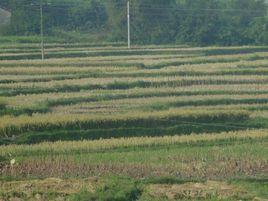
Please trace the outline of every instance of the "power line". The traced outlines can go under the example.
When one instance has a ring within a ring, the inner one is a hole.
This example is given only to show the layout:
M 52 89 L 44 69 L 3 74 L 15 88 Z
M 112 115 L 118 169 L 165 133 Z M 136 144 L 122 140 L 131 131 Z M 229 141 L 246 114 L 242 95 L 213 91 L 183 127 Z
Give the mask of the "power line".
M 200 10 L 190 9 L 185 9 L 181 11 L 184 11 L 179 13 L 178 16 L 186 16 L 201 17 L 206 15 L 209 16 L 209 15 L 212 16 L 212 15 L 216 16 L 220 16 L 222 14 L 218 13 L 215 13 L 216 10 L 209 10 L 207 11 L 206 10 L 198 9 Z M 49 11 L 50 8 L 58 10 L 64 10 L 68 11 L 68 9 L 72 7 L 68 6 L 65 6 L 51 5 L 46 5 L 48 6 L 44 6 L 43 9 L 45 11 Z M 169 15 L 169 13 L 165 13 L 158 11 L 154 10 L 156 11 L 150 11 L 150 13 L 142 13 L 143 16 L 165 16 Z M 250 16 L 256 18 L 267 18 L 267 16 L 262 16 L 264 15 L 259 16 L 256 16 L 257 12 L 255 12 L 255 14 L 248 10 L 247 16 Z M 38 7 L 34 5 L 28 5 L 28 4 L 25 6 L 33 8 L 37 11 L 39 11 L 39 5 Z M 134 15 L 136 11 L 140 11 L 139 8 L 136 8 L 132 7 L 131 10 L 133 11 L 131 15 L 132 16 Z M 205 11 L 207 12 L 205 12 L 197 14 L 193 14 L 193 13 L 189 11 Z M 103 9 L 107 6 L 95 6 L 98 8 L 103 8 Z M 92 14 L 87 14 L 90 15 L 94 15 Z M 210 12 L 209 12 L 208 11 L 212 11 Z M 180 10 L 176 10 L 179 11 Z M 258 13 L 260 13 L 259 11 Z
M 213 8 L 192 9 L 183 8 L 169 7 L 158 7 L 146 6 L 146 4 L 142 4 L 144 5 L 136 6 L 132 6 L 129 8 L 137 10 L 143 9 L 148 10 L 158 10 L 156 11 L 163 10 L 182 11 L 200 11 L 209 12 L 213 11 L 224 12 L 233 12 L 252 13 L 263 13 L 264 15 L 265 11 L 263 10 L 259 10 L 243 9 L 239 9 Z M 55 4 L 49 3 L 51 4 L 43 4 L 44 7 L 55 7 L 68 8 L 82 6 L 89 6 L 90 4 L 81 3 L 77 4 L 73 3 L 67 3 Z M 102 8 L 110 7 L 114 8 L 116 6 L 112 5 L 105 5 L 99 6 L 97 5 L 93 7 Z M 33 5 L 27 4 L 19 4 L 23 6 L 37 7 L 40 5 L 38 4 L 31 4 Z M 119 4 L 119 6 L 125 6 L 125 4 Z
M 208 15 L 206 16 L 212 15 L 217 16 L 221 16 L 221 14 L 219 13 L 209 13 L 207 12 L 196 14 L 188 12 L 189 13 L 178 13 L 177 17 L 178 16 L 184 16 L 182 15 L 188 16 L 186 15 L 193 16 L 195 15 L 200 16 L 204 16 Z M 151 12 L 149 13 L 141 13 L 141 15 L 146 16 L 173 16 L 169 13 L 155 12 Z M 247 14 L 247 16 L 254 16 L 263 17 L 267 17 L 267 16 L 252 14 Z M 134 14 L 138 14 L 136 13 L 134 12 Z
M 194 9 L 178 8 L 167 8 L 163 7 L 153 8 L 142 6 L 136 8 L 139 8 L 137 9 L 144 8 L 147 10 L 164 10 L 181 11 L 207 11 L 205 12 L 210 11 L 214 11 L 231 12 L 247 12 L 258 13 L 262 13 L 265 11 L 257 10 L 249 10 L 233 9 Z

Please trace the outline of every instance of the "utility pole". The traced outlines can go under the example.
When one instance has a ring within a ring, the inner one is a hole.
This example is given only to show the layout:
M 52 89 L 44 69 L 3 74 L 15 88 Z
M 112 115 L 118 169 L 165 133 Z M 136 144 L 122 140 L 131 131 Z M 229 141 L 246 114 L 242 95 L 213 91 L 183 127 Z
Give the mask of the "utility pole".
M 128 47 L 130 50 L 131 46 L 130 31 L 130 1 L 128 0 L 127 7 L 127 11 L 128 25 Z
M 41 48 L 42 60 L 44 60 L 44 35 L 43 30 L 44 32 L 43 27 L 43 6 L 41 2 L 40 4 L 40 27 L 41 41 Z

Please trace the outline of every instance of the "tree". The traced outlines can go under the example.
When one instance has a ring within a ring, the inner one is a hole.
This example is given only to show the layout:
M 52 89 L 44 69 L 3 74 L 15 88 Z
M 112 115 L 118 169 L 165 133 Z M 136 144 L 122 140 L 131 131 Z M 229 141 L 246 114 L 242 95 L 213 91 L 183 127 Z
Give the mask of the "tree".
M 183 43 L 188 42 L 186 43 L 191 43 L 203 45 L 208 45 L 213 44 L 216 42 L 218 34 L 218 28 L 220 21 L 220 14 L 217 10 L 213 10 L 218 8 L 218 4 L 216 0 L 189 0 L 181 4 L 181 10 L 179 16 L 180 21 L 177 32 L 177 36 L 176 38 L 178 42 Z
M 71 23 L 71 29 L 77 29 L 80 31 L 94 31 L 103 29 L 106 25 L 108 18 L 108 17 L 105 6 L 100 2 L 95 0 L 92 0 L 89 5 L 83 4 L 77 6 L 70 10 L 69 23 L 70 25 Z
M 260 44 L 267 44 L 267 5 L 264 0 L 130 0 L 131 4 L 131 38 L 134 43 L 143 44 L 162 44 L 175 42 L 184 44 L 188 43 L 196 45 L 237 45 Z M 38 4 L 44 3 L 44 13 L 45 33 L 55 33 L 55 30 L 59 30 L 57 34 L 63 36 L 65 32 L 67 36 L 72 31 L 76 34 L 87 32 L 88 35 L 104 35 L 107 41 L 127 41 L 127 0 L 116 0 L 110 1 L 92 0 L 1 0 L 0 5 L 6 6 L 12 10 L 10 34 L 19 35 L 26 35 L 39 34 L 40 30 L 40 13 Z M 49 1 L 52 5 L 45 5 Z
M 172 0 L 138 0 L 132 2 L 131 17 L 132 32 L 134 36 L 134 41 L 138 43 L 151 43 L 155 44 L 168 43 L 174 41 L 175 35 L 175 19 L 176 5 L 176 1 Z

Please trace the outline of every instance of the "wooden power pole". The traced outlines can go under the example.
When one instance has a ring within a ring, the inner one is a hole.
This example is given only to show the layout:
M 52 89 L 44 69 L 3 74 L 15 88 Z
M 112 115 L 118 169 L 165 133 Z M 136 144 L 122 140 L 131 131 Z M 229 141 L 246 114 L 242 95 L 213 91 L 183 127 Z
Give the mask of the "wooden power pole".
M 130 33 L 130 1 L 128 1 L 127 6 L 127 12 L 128 26 L 128 47 L 130 50 L 131 46 L 131 41 L 130 36 L 131 38 Z
M 43 61 L 45 57 L 44 53 L 45 55 L 44 50 L 44 35 L 43 31 L 44 33 L 43 22 L 43 6 L 41 2 L 40 7 L 40 27 L 41 41 L 41 49 L 42 59 Z

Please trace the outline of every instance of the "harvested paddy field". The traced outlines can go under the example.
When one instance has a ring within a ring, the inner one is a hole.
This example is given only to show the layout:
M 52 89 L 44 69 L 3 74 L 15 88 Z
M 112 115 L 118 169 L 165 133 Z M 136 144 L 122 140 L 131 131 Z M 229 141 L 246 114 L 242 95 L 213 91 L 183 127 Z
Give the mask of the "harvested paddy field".
M 268 46 L 218 47 L 142 46 L 129 50 L 119 45 L 109 44 L 96 47 L 89 44 L 48 44 L 46 48 L 46 60 L 41 62 L 37 44 L 1 44 L 0 61 L 0 200 L 135 200 L 268 200 Z

